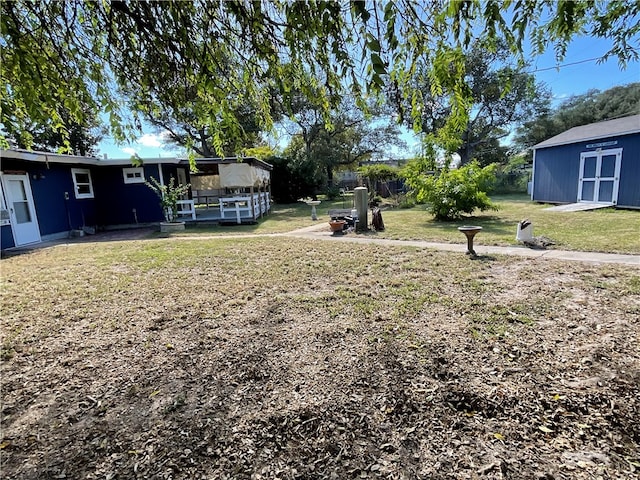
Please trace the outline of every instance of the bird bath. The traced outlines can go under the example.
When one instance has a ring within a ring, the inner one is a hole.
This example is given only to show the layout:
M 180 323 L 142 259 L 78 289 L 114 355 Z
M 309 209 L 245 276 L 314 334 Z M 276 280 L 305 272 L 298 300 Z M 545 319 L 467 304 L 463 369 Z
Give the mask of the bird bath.
M 466 254 L 476 256 L 476 253 L 473 247 L 473 242 L 474 236 L 482 230 L 482 227 L 478 226 L 462 226 L 457 229 L 466 235 L 467 239 L 467 250 Z
M 316 206 L 320 204 L 322 202 L 318 200 L 310 200 L 305 202 L 312 207 L 311 215 L 311 219 L 315 221 L 316 220 L 318 220 L 316 208 Z

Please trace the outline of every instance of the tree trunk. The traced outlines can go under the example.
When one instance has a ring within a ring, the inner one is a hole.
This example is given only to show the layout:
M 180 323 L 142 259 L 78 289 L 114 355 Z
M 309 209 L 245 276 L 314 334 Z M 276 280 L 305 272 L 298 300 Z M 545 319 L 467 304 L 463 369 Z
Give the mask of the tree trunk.
M 333 167 L 332 165 L 328 165 L 326 166 L 327 180 L 327 184 L 328 188 L 331 188 L 333 185 Z

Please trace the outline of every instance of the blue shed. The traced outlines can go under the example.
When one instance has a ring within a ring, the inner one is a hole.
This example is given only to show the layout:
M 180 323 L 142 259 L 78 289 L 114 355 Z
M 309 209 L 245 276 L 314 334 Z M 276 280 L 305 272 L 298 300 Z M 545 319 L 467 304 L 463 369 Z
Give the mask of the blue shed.
M 561 203 L 590 202 L 628 208 L 640 208 L 640 114 L 627 117 L 575 127 L 534 146 L 532 200 L 540 202 Z

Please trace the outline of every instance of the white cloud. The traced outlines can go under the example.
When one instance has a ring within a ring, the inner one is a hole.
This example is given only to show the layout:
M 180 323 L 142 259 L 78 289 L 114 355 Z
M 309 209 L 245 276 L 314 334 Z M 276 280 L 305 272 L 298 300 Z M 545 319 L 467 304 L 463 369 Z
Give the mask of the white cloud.
M 153 147 L 157 148 L 162 146 L 161 135 L 151 134 L 145 134 L 137 139 L 137 143 L 142 145 L 146 147 Z
M 128 155 L 131 156 L 138 154 L 138 153 L 136 150 L 136 149 L 129 147 L 124 147 L 120 149 L 122 151 Z

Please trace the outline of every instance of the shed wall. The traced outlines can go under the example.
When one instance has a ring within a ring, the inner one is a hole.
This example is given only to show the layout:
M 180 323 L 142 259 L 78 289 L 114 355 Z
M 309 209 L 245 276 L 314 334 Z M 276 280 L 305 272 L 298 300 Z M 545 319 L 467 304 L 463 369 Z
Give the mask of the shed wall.
M 595 151 L 599 148 L 606 149 L 623 148 L 622 154 L 618 200 L 617 206 L 640 207 L 640 134 L 610 137 L 572 144 L 537 149 L 535 153 L 533 200 L 541 202 L 562 203 L 572 203 L 577 201 L 580 163 L 580 154 L 584 152 Z M 601 147 L 593 146 L 604 142 L 616 144 Z

